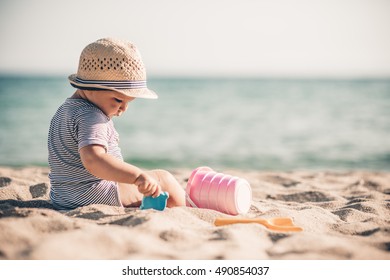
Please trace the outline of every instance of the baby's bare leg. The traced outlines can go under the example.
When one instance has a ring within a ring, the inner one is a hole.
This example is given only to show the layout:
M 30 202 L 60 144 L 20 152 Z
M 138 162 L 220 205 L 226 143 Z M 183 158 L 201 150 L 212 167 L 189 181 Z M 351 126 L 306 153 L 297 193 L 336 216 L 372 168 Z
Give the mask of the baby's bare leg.
M 181 206 L 185 206 L 185 192 L 179 183 L 172 174 L 165 170 L 153 170 L 145 172 L 147 173 L 158 181 L 163 191 L 169 192 L 169 197 L 167 203 L 167 207 Z M 137 186 L 129 184 L 119 183 L 118 186 L 119 194 L 121 202 L 124 207 L 139 207 L 141 204 L 143 196 L 138 190 Z
M 121 202 L 124 207 L 139 207 L 141 204 L 143 196 L 138 190 L 138 188 L 136 185 L 121 183 L 119 183 L 118 186 L 119 195 L 120 199 Z
M 165 170 L 150 170 L 152 171 L 147 171 L 147 173 L 157 179 L 163 191 L 165 191 L 169 193 L 169 197 L 167 202 L 167 206 L 170 207 L 181 206 L 185 206 L 185 191 L 176 179 L 172 174 Z

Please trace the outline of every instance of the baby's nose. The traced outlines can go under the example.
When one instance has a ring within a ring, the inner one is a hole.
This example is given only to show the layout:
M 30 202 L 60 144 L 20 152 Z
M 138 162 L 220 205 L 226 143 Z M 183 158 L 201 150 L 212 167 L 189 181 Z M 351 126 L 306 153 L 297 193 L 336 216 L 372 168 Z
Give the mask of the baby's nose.
M 123 102 L 121 105 L 120 109 L 123 111 L 126 111 L 128 107 L 128 103 L 127 102 Z

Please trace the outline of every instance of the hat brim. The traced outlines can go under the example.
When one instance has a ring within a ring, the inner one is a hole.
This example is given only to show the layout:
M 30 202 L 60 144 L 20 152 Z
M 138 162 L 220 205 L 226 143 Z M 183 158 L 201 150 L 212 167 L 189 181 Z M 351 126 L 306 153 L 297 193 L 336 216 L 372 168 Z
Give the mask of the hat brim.
M 147 88 L 125 89 L 123 89 L 96 84 L 90 83 L 87 85 L 79 83 L 76 79 L 77 75 L 73 74 L 68 77 L 69 82 L 72 86 L 79 89 L 90 90 L 106 90 L 115 91 L 130 97 L 140 98 L 151 99 L 157 99 L 158 95 L 153 91 Z

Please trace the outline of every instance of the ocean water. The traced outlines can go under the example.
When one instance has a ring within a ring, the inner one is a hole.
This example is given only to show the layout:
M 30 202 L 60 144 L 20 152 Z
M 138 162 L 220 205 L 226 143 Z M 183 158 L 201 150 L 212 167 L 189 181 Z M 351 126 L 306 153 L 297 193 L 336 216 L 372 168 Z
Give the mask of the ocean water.
M 148 81 L 148 86 L 159 94 L 159 100 L 137 99 L 130 104 L 127 113 L 113 120 L 120 135 L 120 144 L 125 161 L 145 168 L 194 168 L 203 164 L 217 169 L 232 168 L 266 170 L 324 169 L 333 170 L 363 169 L 368 170 L 390 170 L 390 80 L 385 80 L 262 79 L 152 78 Z M 0 84 L 0 165 L 18 166 L 33 165 L 47 166 L 47 133 L 50 120 L 59 105 L 74 92 L 66 77 L 19 77 L 1 76 Z

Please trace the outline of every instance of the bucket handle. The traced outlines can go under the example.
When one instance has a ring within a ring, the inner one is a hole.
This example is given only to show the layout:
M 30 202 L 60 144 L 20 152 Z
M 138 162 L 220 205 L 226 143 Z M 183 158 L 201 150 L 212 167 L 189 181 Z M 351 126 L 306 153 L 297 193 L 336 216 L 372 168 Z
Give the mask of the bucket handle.
M 194 208 L 198 208 L 199 207 L 195 204 L 187 193 L 186 191 L 185 194 L 186 199 L 190 205 Z

